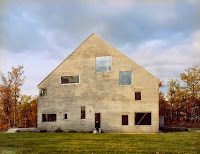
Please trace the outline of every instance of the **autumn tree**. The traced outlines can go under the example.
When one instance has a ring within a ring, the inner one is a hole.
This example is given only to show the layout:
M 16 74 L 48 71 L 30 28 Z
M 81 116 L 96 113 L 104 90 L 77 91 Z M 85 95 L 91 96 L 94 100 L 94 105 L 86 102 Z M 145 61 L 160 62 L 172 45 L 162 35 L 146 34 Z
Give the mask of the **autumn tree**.
M 188 109 L 190 109 L 192 108 L 192 111 L 187 111 L 187 115 L 188 114 L 191 112 L 193 112 L 193 114 L 192 115 L 195 122 L 200 121 L 199 117 L 200 115 L 200 82 L 200 67 L 196 66 L 192 67 L 187 68 L 189 69 L 185 69 L 185 73 L 181 73 L 181 80 L 185 83 L 183 87 L 185 92 L 186 94 L 187 92 L 188 101 L 188 105 L 187 103 Z
M 2 84 L 1 82 L 0 89 L 0 109 L 1 115 L 0 117 L 1 125 L 8 125 L 6 126 L 11 127 L 12 116 L 11 114 L 13 109 L 12 107 L 13 103 L 12 94 L 12 80 L 9 79 L 10 77 L 8 73 L 8 78 L 6 78 L 2 73 L 0 77 Z
M 16 127 L 16 114 L 17 102 L 20 95 L 20 87 L 23 85 L 24 81 L 24 75 L 23 66 L 18 66 L 17 68 L 13 67 L 12 66 L 12 71 L 7 73 L 9 74 L 9 81 L 12 81 L 12 93 L 13 101 L 14 109 L 12 110 L 14 110 L 13 114 L 14 112 L 13 119 L 14 117 L 13 127 Z

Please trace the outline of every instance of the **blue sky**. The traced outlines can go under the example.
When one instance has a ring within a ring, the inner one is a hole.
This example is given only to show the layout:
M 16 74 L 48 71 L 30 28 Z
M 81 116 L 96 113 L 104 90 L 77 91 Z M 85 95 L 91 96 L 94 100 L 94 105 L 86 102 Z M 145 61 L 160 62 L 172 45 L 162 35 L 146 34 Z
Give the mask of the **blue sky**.
M 48 0 L 41 1 L 37 0 L 32 1 L 18 0 L 19 1 L 3 0 L 0 3 L 0 68 L 1 72 L 5 73 L 10 70 L 11 66 L 24 65 L 24 69 L 26 78 L 22 91 L 24 94 L 35 95 L 38 93 L 37 86 L 44 78 L 87 38 L 90 34 L 94 32 L 103 38 L 143 67 L 162 80 L 167 81 L 172 78 L 179 78 L 180 73 L 190 66 L 196 65 L 200 66 L 200 0 L 128 0 L 124 1 L 120 0 L 116 1 L 112 0 L 92 1 L 66 1 L 62 0 L 58 1 Z

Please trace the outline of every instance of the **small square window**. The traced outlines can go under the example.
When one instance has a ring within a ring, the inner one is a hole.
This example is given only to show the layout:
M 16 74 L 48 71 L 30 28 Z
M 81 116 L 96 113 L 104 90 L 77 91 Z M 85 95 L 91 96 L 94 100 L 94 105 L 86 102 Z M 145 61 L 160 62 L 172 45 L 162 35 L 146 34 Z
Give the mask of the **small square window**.
M 141 92 L 135 92 L 135 100 L 141 100 Z
M 119 72 L 119 84 L 122 85 L 132 85 L 132 72 Z
M 122 115 L 122 125 L 128 125 L 128 115 Z
M 65 115 L 64 113 L 64 119 L 67 119 L 68 118 L 66 113 Z
M 39 89 L 39 96 L 42 97 L 47 96 L 47 89 L 45 88 L 41 88 L 43 89 Z

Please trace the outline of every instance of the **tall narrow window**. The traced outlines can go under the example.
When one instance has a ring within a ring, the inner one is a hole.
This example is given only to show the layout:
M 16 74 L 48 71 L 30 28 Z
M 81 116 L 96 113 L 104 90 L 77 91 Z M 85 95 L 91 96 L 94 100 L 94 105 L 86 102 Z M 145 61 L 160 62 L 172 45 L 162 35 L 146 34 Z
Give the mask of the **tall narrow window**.
M 135 92 L 135 100 L 141 100 L 141 92 Z
M 85 111 L 85 106 L 82 106 L 81 109 L 81 119 L 85 119 L 86 118 Z
M 119 84 L 122 85 L 132 85 L 132 72 L 119 72 Z
M 96 57 L 96 72 L 111 72 L 112 66 L 112 57 L 110 56 L 105 56 L 103 57 Z
M 135 113 L 135 125 L 151 125 L 151 113 Z
M 128 125 L 128 115 L 122 115 L 122 125 Z
M 64 114 L 64 119 L 68 119 L 67 114 Z
M 55 122 L 56 120 L 56 114 L 42 114 L 42 122 Z
M 75 75 L 77 76 L 61 76 L 61 84 L 68 84 L 79 83 L 79 75 Z

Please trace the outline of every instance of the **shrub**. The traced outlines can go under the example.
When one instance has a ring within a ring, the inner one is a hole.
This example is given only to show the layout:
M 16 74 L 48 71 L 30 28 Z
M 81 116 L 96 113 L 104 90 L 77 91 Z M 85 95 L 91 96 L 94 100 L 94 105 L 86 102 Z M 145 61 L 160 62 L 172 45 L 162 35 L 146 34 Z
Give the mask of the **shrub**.
M 60 129 L 60 127 L 58 127 L 58 129 L 53 132 L 57 133 L 61 133 L 64 132 L 64 131 Z

